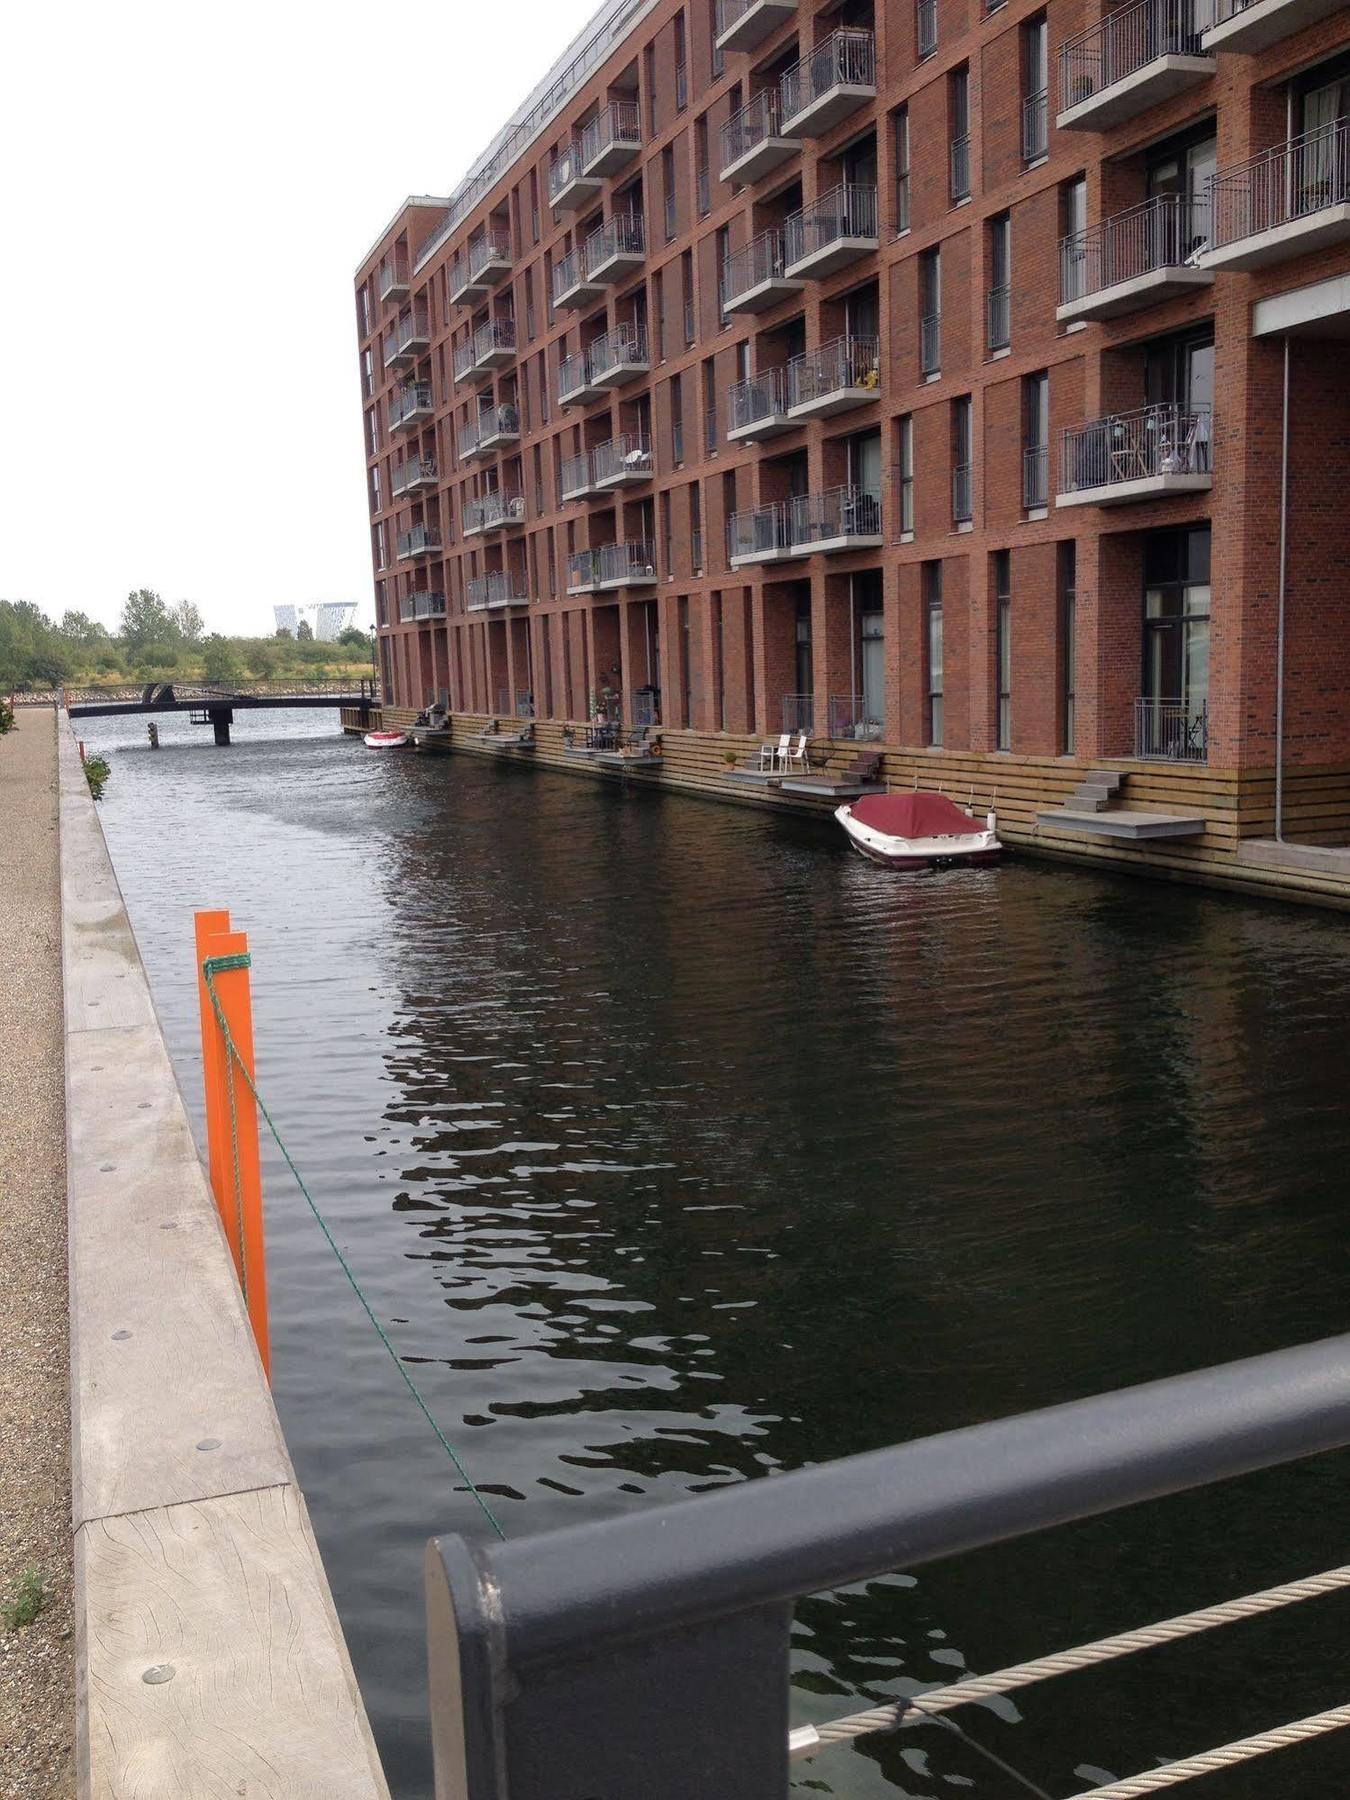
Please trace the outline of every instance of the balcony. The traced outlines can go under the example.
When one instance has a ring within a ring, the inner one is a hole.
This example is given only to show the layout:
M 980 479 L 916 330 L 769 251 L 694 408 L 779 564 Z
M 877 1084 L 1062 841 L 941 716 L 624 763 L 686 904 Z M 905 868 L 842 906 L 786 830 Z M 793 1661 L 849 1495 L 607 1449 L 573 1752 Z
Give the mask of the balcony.
M 640 110 L 636 102 L 616 102 L 606 107 L 582 129 L 578 142 L 581 178 L 607 177 L 619 171 L 639 153 L 642 144 Z
M 754 443 L 795 428 L 797 422 L 789 416 L 787 369 L 780 367 L 767 370 L 760 375 L 734 385 L 728 392 L 729 409 L 728 442 Z
M 433 458 L 412 456 L 394 466 L 391 473 L 390 489 L 392 497 L 398 497 L 407 493 L 433 488 L 438 484 L 437 464 Z
M 654 585 L 656 580 L 653 546 L 645 542 L 631 541 L 603 546 L 596 552 L 595 589 L 607 591 L 630 586 Z
M 723 273 L 723 305 L 727 312 L 758 312 L 774 307 L 803 290 L 805 282 L 785 276 L 784 232 L 772 229 L 761 234 L 739 250 L 730 252 L 725 259 Z
M 463 514 L 463 532 L 465 536 L 493 533 L 524 526 L 526 516 L 524 499 L 521 494 L 493 491 L 479 498 L 466 502 Z
M 566 254 L 555 263 L 552 270 L 552 295 L 554 307 L 564 309 L 582 309 L 590 306 L 604 294 L 604 284 L 589 279 L 586 271 L 584 250 L 576 248 Z
M 790 560 L 802 554 L 791 547 L 788 502 L 779 501 L 731 514 L 727 523 L 729 564 L 734 569 L 749 565 L 768 564 Z
M 784 275 L 789 280 L 824 276 L 878 249 L 877 190 L 871 185 L 841 184 L 787 219 L 784 228 Z
M 1202 52 L 1198 19 L 1207 0 L 1136 0 L 1063 43 L 1060 54 L 1060 129 L 1105 130 L 1131 118 L 1213 75 L 1217 66 L 1213 57 Z
M 747 183 L 757 181 L 802 149 L 802 140 L 784 135 L 780 129 L 780 90 L 775 87 L 761 91 L 722 126 L 720 180 L 730 183 Z
M 1203 763 L 1207 762 L 1208 716 L 1206 701 L 1141 697 L 1135 700 L 1135 757 L 1140 760 Z
M 414 308 L 412 312 L 403 316 L 383 339 L 383 360 L 385 369 L 406 361 L 413 361 L 429 347 L 430 335 L 428 319 L 425 310 Z
M 598 588 L 598 552 L 590 549 L 570 553 L 568 560 L 567 579 L 567 594 L 572 595 L 591 593 Z
M 787 367 L 788 418 L 794 423 L 813 417 L 829 416 L 878 399 L 879 387 L 879 340 L 844 336 L 793 359 Z
M 390 430 L 396 431 L 431 418 L 435 409 L 430 383 L 405 384 L 390 400 Z
M 465 303 L 486 297 L 497 285 L 511 273 L 512 263 L 509 240 L 503 235 L 486 233 L 471 242 L 465 251 L 454 259 L 449 280 L 449 292 L 452 303 Z
M 410 290 L 406 261 L 402 255 L 387 258 L 381 263 L 378 274 L 378 294 L 381 302 L 405 298 Z
M 1350 119 L 1340 118 L 1233 168 L 1219 171 L 1211 180 L 1211 244 L 1202 261 L 1206 269 L 1249 270 L 1350 240 Z
M 493 571 L 467 579 L 466 584 L 466 611 L 477 612 L 529 605 L 529 595 L 525 591 L 522 577 L 514 571 Z
M 474 372 L 474 348 L 472 335 L 454 347 L 452 364 L 453 378 L 456 383 L 470 378 Z
M 1236 51 L 1249 54 L 1262 49 L 1342 9 L 1345 0 L 1217 0 L 1214 22 L 1202 33 L 1202 45 L 1207 52 Z
M 821 136 L 859 106 L 876 98 L 874 34 L 868 30 L 838 29 L 784 75 L 780 83 L 782 128 L 788 136 Z
M 1213 282 L 1213 273 L 1196 265 L 1196 258 L 1208 245 L 1208 205 L 1178 196 L 1159 196 L 1060 241 L 1059 322 L 1104 319 L 1122 315 Z
M 650 443 L 637 433 L 624 433 L 609 441 L 596 446 L 591 455 L 593 484 L 597 490 L 610 491 L 650 481 L 653 473 L 653 459 Z
M 851 486 L 841 486 L 819 494 L 794 497 L 790 505 L 789 536 L 794 553 L 800 555 L 816 552 L 832 553 L 881 547 L 881 502 L 876 494 Z
M 399 606 L 400 622 L 407 623 L 445 616 L 446 611 L 446 600 L 443 591 L 417 590 L 400 597 Z
M 1209 409 L 1190 409 L 1177 403 L 1161 403 L 1063 430 L 1056 506 L 1112 505 L 1208 490 L 1212 487 L 1211 458 L 1212 423 Z
M 592 342 L 588 354 L 589 380 L 602 389 L 617 388 L 649 372 L 650 366 L 645 330 L 625 323 Z
M 588 451 L 579 455 L 566 458 L 562 461 L 559 478 L 559 498 L 563 504 L 587 498 L 600 491 L 593 477 L 592 457 Z
M 396 541 L 396 558 L 401 561 L 440 553 L 442 547 L 439 529 L 435 524 L 417 524 L 407 531 L 399 534 Z
M 519 442 L 520 424 L 518 408 L 509 402 L 480 410 L 478 420 L 479 445 L 482 450 L 492 452 L 507 448 Z
M 602 185 L 599 177 L 584 175 L 582 166 L 579 147 L 575 143 L 553 161 L 548 174 L 549 203 L 554 209 L 575 210 L 588 204 L 598 196 Z
M 514 320 L 490 320 L 476 329 L 473 339 L 473 373 L 478 374 L 486 373 L 509 365 L 516 357 L 516 333 Z
M 559 368 L 558 399 L 560 406 L 567 407 L 572 405 L 589 403 L 603 396 L 606 390 L 591 378 L 588 355 L 584 350 L 562 359 Z
M 645 259 L 644 217 L 638 213 L 617 214 L 589 236 L 585 248 L 585 269 L 588 282 L 610 284 L 619 282 L 641 267 Z
M 717 0 L 714 28 L 716 47 L 722 51 L 746 51 L 754 47 L 796 15 L 798 0 Z

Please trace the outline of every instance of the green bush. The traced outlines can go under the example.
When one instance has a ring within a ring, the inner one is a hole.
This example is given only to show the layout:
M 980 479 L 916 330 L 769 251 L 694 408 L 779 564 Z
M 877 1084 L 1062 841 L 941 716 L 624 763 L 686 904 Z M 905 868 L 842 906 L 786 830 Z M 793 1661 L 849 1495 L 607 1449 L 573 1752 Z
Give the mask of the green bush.
M 101 755 L 86 756 L 83 766 L 91 795 L 96 802 L 102 799 L 104 789 L 111 773 L 110 765 Z
M 20 1574 L 4 1601 L 0 1603 L 0 1623 L 6 1631 L 12 1631 L 31 1625 L 48 1604 L 48 1594 L 41 1575 L 36 1569 L 29 1567 Z
M 14 709 L 6 700 L 0 700 L 0 735 L 4 735 L 14 727 L 15 723 Z

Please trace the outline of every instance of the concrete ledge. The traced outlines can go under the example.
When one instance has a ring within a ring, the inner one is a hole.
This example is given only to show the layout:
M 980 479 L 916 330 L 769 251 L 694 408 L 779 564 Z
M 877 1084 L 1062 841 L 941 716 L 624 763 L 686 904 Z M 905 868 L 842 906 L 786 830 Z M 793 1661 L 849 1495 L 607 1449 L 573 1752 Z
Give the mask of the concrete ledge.
M 1036 826 L 1125 841 L 1141 841 L 1198 836 L 1205 831 L 1204 815 L 1182 815 L 1118 809 L 1100 812 L 1080 811 L 1066 807 L 1037 812 Z
M 73 737 L 64 727 L 59 736 L 63 971 L 66 990 L 66 1078 L 79 1791 L 95 1800 L 186 1800 L 187 1796 L 244 1793 L 263 1799 L 388 1800 L 385 1784 L 318 1551 L 253 1342 L 204 1171 L 201 1166 Z

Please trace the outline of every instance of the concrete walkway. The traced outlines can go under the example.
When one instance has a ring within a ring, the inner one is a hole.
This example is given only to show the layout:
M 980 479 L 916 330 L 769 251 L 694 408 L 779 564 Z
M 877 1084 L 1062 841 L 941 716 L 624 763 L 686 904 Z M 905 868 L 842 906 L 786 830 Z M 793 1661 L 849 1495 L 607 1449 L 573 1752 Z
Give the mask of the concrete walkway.
M 8 1598 L 27 1570 L 38 1572 L 50 1597 L 33 1625 L 0 1634 L 0 1796 L 5 1800 L 49 1800 L 74 1794 L 74 1651 L 71 1602 L 72 1570 L 61 953 L 55 714 L 46 708 L 19 710 L 16 729 L 0 739 L 0 1046 L 0 1362 L 0 1598 Z

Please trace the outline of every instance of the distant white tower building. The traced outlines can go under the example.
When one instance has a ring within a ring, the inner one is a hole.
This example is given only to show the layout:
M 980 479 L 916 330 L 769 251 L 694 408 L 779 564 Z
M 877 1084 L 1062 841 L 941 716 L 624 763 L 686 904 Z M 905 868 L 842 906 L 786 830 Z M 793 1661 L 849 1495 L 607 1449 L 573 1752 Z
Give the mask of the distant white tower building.
M 294 605 L 277 605 L 273 607 L 276 630 L 286 629 L 294 638 L 298 627 L 299 609 Z
M 315 608 L 314 632 L 315 640 L 323 642 L 334 642 L 354 621 L 357 608 L 354 602 L 330 602 L 317 604 Z

